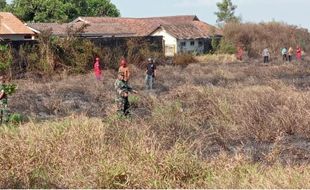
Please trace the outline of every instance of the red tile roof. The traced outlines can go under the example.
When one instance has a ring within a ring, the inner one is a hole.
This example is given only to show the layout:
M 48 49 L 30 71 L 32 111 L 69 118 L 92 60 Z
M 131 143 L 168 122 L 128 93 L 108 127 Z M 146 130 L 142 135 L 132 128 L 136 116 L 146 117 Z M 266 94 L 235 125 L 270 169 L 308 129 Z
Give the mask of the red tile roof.
M 209 37 L 208 33 L 195 26 L 194 24 L 190 23 L 188 24 L 176 24 L 162 25 L 161 27 L 167 31 L 167 32 L 173 36 L 178 39 L 190 39 L 205 38 Z
M 222 29 L 221 31 L 220 29 L 216 27 L 206 23 L 202 21 L 194 21 L 193 24 L 194 25 L 205 33 L 209 35 L 223 35 Z
M 39 31 L 44 30 L 51 28 L 55 35 L 66 35 L 66 30 L 69 26 L 73 26 L 76 28 L 80 26 L 84 23 L 88 24 L 87 28 L 84 31 L 83 35 L 106 36 L 148 36 L 160 26 L 164 26 L 168 28 L 173 31 L 176 37 L 183 37 L 190 38 L 202 37 L 206 37 L 212 34 L 212 28 L 216 28 L 214 27 L 212 26 L 200 21 L 196 16 L 191 15 L 187 16 L 183 16 L 154 17 L 148 18 L 132 18 L 110 17 L 79 17 L 70 23 L 64 24 L 30 23 L 29 26 Z M 219 30 L 215 29 L 215 30 L 216 33 Z
M 108 36 L 106 37 L 113 36 L 119 37 L 126 36 L 132 36 L 136 34 L 132 31 L 130 31 L 127 27 L 117 23 L 102 23 L 98 24 L 89 24 L 83 31 L 82 35 L 89 36 Z M 39 31 L 44 31 L 51 30 L 54 35 L 62 36 L 66 36 L 68 32 L 70 29 L 77 30 L 77 29 L 82 27 L 84 23 L 76 23 L 72 24 L 72 23 L 67 24 L 67 23 L 63 24 L 51 23 L 28 23 L 27 25 L 32 28 Z
M 0 12 L 0 35 L 8 35 L 17 34 L 21 34 L 26 35 L 24 34 L 34 35 L 34 32 L 33 32 L 26 26 L 15 16 L 11 13 L 7 12 Z
M 27 27 L 28 26 L 40 32 L 44 31 L 51 30 L 51 32 L 55 35 L 64 35 L 66 33 L 68 26 L 68 24 L 49 23 L 27 23 Z
M 174 16 L 160 17 L 138 18 L 134 18 L 112 17 L 80 17 L 74 20 L 72 23 L 83 22 L 90 23 L 88 24 L 109 23 L 117 23 L 125 27 L 130 31 L 134 32 L 136 37 L 137 36 L 146 36 L 153 32 L 156 28 L 163 24 L 187 23 L 188 23 L 199 20 L 196 16 L 190 15 L 186 15 L 184 16 Z

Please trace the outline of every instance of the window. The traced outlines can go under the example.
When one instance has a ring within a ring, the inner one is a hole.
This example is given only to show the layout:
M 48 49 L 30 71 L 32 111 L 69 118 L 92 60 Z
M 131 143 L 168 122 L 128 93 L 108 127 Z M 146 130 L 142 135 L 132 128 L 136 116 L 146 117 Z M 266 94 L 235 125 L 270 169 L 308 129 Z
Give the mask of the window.
M 180 45 L 182 46 L 186 46 L 186 42 L 181 42 Z
M 190 41 L 190 45 L 193 46 L 195 45 L 195 41 Z
M 199 46 L 203 46 L 203 42 L 201 41 L 199 41 L 198 44 Z
M 26 35 L 25 34 L 24 39 L 32 39 L 32 36 L 30 35 Z

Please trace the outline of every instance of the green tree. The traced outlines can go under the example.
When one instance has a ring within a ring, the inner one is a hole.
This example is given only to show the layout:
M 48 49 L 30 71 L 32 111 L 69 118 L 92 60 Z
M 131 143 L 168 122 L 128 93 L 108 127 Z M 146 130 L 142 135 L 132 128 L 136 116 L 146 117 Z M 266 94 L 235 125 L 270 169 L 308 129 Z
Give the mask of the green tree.
M 66 14 L 65 13 L 65 5 L 59 0 L 47 0 L 49 1 L 43 0 L 14 0 L 10 6 L 10 11 L 21 19 L 26 22 L 53 22 L 57 21 L 62 22 L 66 21 L 68 18 Z
M 105 16 L 116 17 L 120 16 L 120 12 L 119 11 L 114 4 L 111 3 L 110 0 L 64 0 L 65 3 L 66 1 L 69 5 L 70 3 L 70 8 L 66 10 L 68 10 L 69 20 L 73 20 L 79 16 Z
M 218 12 L 215 12 L 215 15 L 218 17 L 217 22 L 220 26 L 221 26 L 226 23 L 231 22 L 238 22 L 242 19 L 240 17 L 236 17 L 234 14 L 237 7 L 237 6 L 232 4 L 231 0 L 222 0 L 222 2 L 219 2 L 216 4 L 219 10 Z
M 13 0 L 12 4 L 9 6 L 9 10 L 26 22 L 66 22 L 71 21 L 79 16 L 109 16 L 114 17 L 120 15 L 119 11 L 114 4 L 111 3 L 110 0 L 47 0 Z
M 3 9 L 7 6 L 6 1 L 7 0 L 0 0 L 0 11 L 5 10 Z

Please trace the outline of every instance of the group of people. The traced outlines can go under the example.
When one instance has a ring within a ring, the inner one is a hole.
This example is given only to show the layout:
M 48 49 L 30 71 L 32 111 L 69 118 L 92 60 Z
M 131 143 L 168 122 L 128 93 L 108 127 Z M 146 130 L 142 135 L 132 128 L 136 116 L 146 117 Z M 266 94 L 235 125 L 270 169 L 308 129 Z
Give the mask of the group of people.
M 285 46 L 284 48 L 282 48 L 281 52 L 283 61 L 287 61 L 291 62 L 292 60 L 293 54 L 294 56 L 294 51 L 292 47 L 288 47 L 290 48 L 288 50 Z M 299 62 L 302 58 L 302 49 L 298 46 L 297 45 L 296 52 L 296 58 Z
M 120 60 L 117 78 L 114 84 L 114 85 L 116 92 L 116 100 L 115 98 L 118 113 L 127 116 L 129 113 L 130 104 L 129 103 L 128 96 L 130 92 L 134 93 L 138 93 L 129 85 L 129 81 L 131 74 L 128 65 L 127 61 L 123 56 Z M 146 89 L 151 90 L 152 90 L 156 75 L 156 66 L 154 60 L 155 59 L 149 58 L 147 60 L 147 64 L 145 72 L 145 83 Z M 100 67 L 100 62 L 98 57 L 95 58 L 94 69 L 94 73 L 96 77 L 97 81 L 102 79 L 102 75 Z
M 294 54 L 294 49 L 291 47 L 288 48 L 288 49 L 285 47 L 281 49 L 282 60 L 284 61 L 288 61 L 291 62 L 293 58 Z M 270 58 L 270 54 L 268 48 L 265 48 L 262 53 L 263 58 L 263 62 L 266 63 L 268 63 Z M 301 47 L 297 46 L 296 51 L 296 59 L 297 61 L 301 61 L 302 57 L 302 51 Z
M 288 49 L 285 47 L 281 49 L 281 53 L 283 61 L 286 61 L 291 62 L 293 59 L 294 53 L 294 49 L 291 47 L 288 48 Z M 270 53 L 268 48 L 264 48 L 262 52 L 263 62 L 265 63 L 269 63 L 270 59 Z M 238 46 L 237 49 L 236 54 L 236 58 L 241 61 L 242 61 L 244 52 L 244 49 L 240 46 Z M 295 56 L 297 61 L 300 61 L 302 58 L 302 50 L 300 46 L 297 46 L 296 51 L 296 52 Z

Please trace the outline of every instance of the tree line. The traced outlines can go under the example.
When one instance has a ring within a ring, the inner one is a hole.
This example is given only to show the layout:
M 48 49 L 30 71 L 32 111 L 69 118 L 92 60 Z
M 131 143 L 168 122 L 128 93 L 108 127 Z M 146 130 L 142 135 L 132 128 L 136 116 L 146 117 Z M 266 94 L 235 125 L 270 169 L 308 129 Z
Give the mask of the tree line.
M 11 4 L 7 4 L 5 0 L 0 0 L 0 11 L 11 12 L 25 22 L 69 22 L 76 18 L 80 16 L 105 16 L 116 17 L 120 16 L 120 13 L 116 6 L 109 1 L 111 0 L 13 0 Z

